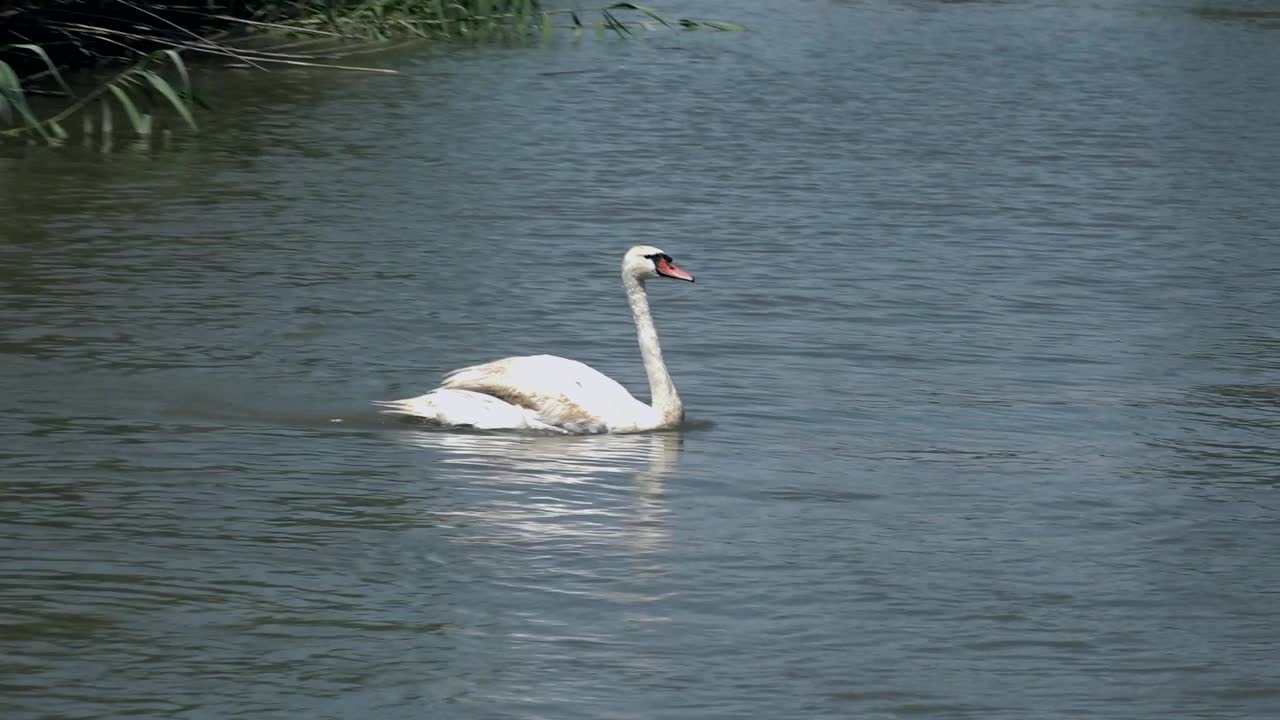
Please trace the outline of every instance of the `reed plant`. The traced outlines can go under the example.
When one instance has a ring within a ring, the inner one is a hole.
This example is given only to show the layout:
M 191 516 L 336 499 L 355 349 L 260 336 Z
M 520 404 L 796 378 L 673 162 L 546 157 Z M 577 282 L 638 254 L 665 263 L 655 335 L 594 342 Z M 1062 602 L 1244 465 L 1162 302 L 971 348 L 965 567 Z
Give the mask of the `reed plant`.
M 187 62 L 264 69 L 273 65 L 303 66 L 355 72 L 394 72 L 353 62 L 349 58 L 408 42 L 432 41 L 503 44 L 552 43 L 559 34 L 631 37 L 653 29 L 739 31 L 746 29 L 729 22 L 695 19 L 668 19 L 651 7 L 620 1 L 591 10 L 548 8 L 542 0 L 209 0 L 189 5 L 169 5 L 143 0 L 0 0 L 0 138 L 19 138 L 59 145 L 69 137 L 68 127 L 78 119 L 85 137 L 101 137 L 106 144 L 116 132 L 127 131 L 145 139 L 175 119 L 194 131 L 199 100 L 193 91 Z M 69 72 L 89 69 L 98 79 L 78 94 L 66 80 Z M 97 73 L 115 68 L 104 80 Z

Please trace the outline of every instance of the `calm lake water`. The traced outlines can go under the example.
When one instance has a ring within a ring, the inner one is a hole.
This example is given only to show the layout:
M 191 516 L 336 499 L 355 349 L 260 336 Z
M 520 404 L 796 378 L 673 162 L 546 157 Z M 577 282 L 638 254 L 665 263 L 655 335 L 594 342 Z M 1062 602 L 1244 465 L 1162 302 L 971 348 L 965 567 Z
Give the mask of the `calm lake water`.
M 664 10 L 746 22 L 754 34 L 656 33 L 639 42 L 413 52 L 368 59 L 403 71 L 392 78 L 301 72 L 207 74 L 201 81 L 218 112 L 167 151 L 12 151 L 0 162 L 0 697 L 4 718 L 974 718 L 1272 718 L 1280 716 L 1280 201 L 1280 17 L 1259 4 L 1105 3 L 766 2 L 666 4 Z M 662 246 L 699 280 L 651 287 L 660 332 L 690 420 L 680 433 L 576 438 L 438 432 L 380 417 L 367 401 L 424 392 L 448 369 L 505 355 L 549 352 L 585 360 L 648 397 L 618 272 L 620 253 L 640 242 Z

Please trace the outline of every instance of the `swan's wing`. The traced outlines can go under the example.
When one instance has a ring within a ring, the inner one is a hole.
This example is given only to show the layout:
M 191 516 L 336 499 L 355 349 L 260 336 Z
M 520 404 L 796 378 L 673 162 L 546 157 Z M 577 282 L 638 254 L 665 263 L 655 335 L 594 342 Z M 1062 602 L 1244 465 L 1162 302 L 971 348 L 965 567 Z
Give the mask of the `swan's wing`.
M 581 362 L 551 355 L 511 357 L 456 370 L 445 377 L 442 387 L 484 393 L 535 413 L 539 420 L 550 425 L 598 432 L 607 430 L 610 422 L 627 421 L 649 408 L 637 400 L 619 383 Z
M 532 411 L 506 402 L 496 397 L 482 393 L 465 390 L 439 388 L 420 396 L 395 401 L 373 401 L 386 412 L 407 415 L 450 426 L 472 427 L 478 429 L 530 429 L 568 432 L 572 430 L 546 424 Z

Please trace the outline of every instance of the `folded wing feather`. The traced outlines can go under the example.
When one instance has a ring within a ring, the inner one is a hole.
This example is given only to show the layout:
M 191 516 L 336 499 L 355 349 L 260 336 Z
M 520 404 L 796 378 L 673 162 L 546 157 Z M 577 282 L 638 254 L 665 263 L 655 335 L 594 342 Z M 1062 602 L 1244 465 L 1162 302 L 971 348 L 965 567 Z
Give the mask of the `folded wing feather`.
M 511 357 L 456 370 L 446 376 L 440 387 L 482 393 L 533 412 L 541 422 L 582 432 L 606 432 L 611 418 L 625 418 L 650 409 L 637 400 L 619 383 L 581 362 L 553 355 Z

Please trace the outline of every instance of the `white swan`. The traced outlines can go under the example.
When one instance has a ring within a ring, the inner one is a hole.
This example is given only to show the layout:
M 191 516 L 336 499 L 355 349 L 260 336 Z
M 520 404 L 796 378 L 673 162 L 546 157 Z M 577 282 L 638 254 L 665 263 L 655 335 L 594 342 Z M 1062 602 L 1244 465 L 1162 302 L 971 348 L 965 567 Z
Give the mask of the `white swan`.
M 385 412 L 422 418 L 449 426 L 473 427 L 480 429 L 533 429 L 572 433 L 620 433 L 667 429 L 677 426 L 683 419 L 683 405 L 664 363 L 645 288 L 646 280 L 662 277 L 693 282 L 695 277 L 675 265 L 671 257 L 660 249 L 648 246 L 634 246 L 624 255 L 621 275 L 636 326 L 643 363 L 651 389 L 652 407 L 636 399 L 622 385 L 582 362 L 551 355 L 509 357 L 484 364 L 462 368 L 447 374 L 440 387 L 418 397 L 391 401 L 375 401 Z

